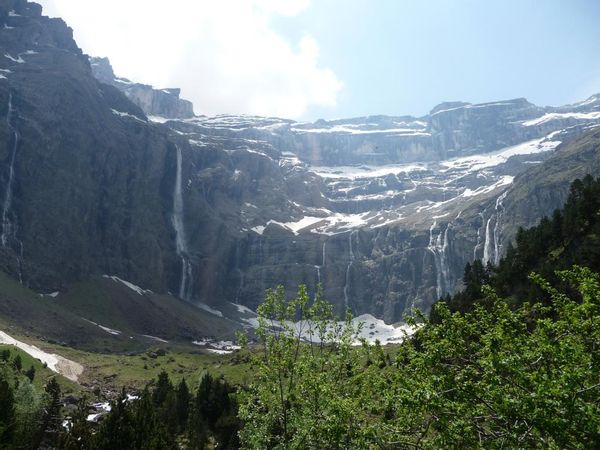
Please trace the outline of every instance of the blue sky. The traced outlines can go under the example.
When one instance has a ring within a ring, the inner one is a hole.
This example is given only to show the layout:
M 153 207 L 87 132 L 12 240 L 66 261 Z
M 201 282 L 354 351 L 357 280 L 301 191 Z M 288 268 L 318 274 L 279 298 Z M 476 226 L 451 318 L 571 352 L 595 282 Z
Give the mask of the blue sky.
M 322 0 L 313 3 L 299 17 L 278 20 L 277 27 L 294 39 L 303 33 L 310 33 L 319 44 L 321 58 L 337 75 L 344 84 L 334 111 L 329 108 L 312 107 L 309 116 L 351 116 L 375 114 L 425 114 L 440 101 L 453 100 L 481 102 L 520 97 L 541 105 L 559 105 L 579 100 L 600 91 L 600 0 L 484 0 L 430 0 L 426 1 L 406 0 Z
M 112 0 L 40 0 L 47 15 L 63 17 L 74 30 L 79 45 L 90 55 L 109 57 L 118 75 L 160 87 L 182 87 L 182 96 L 193 101 L 198 114 L 244 113 L 314 120 L 378 114 L 422 116 L 442 101 L 486 102 L 523 96 L 539 105 L 559 105 L 580 100 L 600 91 L 600 0 L 203 0 Z

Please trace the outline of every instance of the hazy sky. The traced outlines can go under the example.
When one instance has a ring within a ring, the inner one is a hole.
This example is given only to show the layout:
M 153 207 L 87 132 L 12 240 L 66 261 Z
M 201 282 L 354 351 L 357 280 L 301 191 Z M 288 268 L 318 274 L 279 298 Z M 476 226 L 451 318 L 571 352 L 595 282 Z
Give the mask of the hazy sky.
M 541 105 L 558 105 L 580 100 L 600 91 L 600 0 L 135 0 L 39 0 L 48 16 L 62 16 L 73 29 L 80 47 L 88 54 L 109 57 L 117 75 L 161 87 L 182 87 L 182 97 L 192 100 L 197 114 L 244 113 L 307 119 L 346 117 L 371 114 L 424 115 L 440 101 L 459 100 L 477 102 L 523 97 Z

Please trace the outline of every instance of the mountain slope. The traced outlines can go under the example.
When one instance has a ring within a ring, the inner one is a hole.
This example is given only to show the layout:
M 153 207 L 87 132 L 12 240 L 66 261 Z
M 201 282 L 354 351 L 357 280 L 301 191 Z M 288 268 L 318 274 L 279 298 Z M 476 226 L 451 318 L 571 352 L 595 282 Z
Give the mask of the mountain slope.
M 204 303 L 219 311 L 237 302 L 255 309 L 267 288 L 282 283 L 292 291 L 302 282 L 314 293 L 318 282 L 340 311 L 349 306 L 355 314 L 371 313 L 392 323 L 413 307 L 425 310 L 439 297 L 460 287 L 463 266 L 474 258 L 496 261 L 505 249 L 504 226 L 511 197 L 506 191 L 516 177 L 547 159 L 553 151 L 600 123 L 600 95 L 565 107 L 538 107 L 522 99 L 476 105 L 464 103 L 441 104 L 424 118 L 383 116 L 303 123 L 277 118 L 230 116 L 178 118 L 152 117 L 156 103 L 137 100 L 137 106 L 124 94 L 130 85 L 104 73 L 103 83 L 96 80 L 88 59 L 76 46 L 71 32 L 61 20 L 43 17 L 39 7 L 22 0 L 0 0 L 0 54 L 5 54 L 0 65 L 0 116 L 0 185 L 3 193 L 0 268 L 25 285 L 42 292 L 67 291 L 72 284 L 112 275 L 159 294 L 173 293 L 192 303 Z

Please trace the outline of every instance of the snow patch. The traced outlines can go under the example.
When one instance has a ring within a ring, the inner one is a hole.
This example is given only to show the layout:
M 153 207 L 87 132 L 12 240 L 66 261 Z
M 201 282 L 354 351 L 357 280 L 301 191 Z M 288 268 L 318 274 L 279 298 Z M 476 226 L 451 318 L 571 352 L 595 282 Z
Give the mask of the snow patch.
M 104 331 L 110 334 L 119 336 L 122 332 L 118 330 L 112 329 L 108 327 L 103 326 L 93 321 L 84 318 L 82 319 L 89 323 L 90 323 L 98 327 Z
M 19 58 L 15 58 L 10 55 L 11 54 L 5 53 L 4 56 L 8 59 L 14 62 L 21 64 L 25 63 L 25 62 L 19 54 L 18 57 Z
M 83 371 L 83 366 L 59 355 L 45 352 L 37 347 L 17 340 L 0 330 L 0 344 L 14 345 L 28 354 L 46 364 L 49 369 L 64 376 L 69 379 L 76 382 Z
M 161 338 L 150 335 L 143 334 L 142 336 L 156 341 L 158 342 L 167 343 L 170 342 L 166 340 Z
M 591 120 L 600 119 L 600 111 L 596 112 L 582 113 L 571 112 L 565 113 L 547 113 L 542 116 L 541 117 L 523 122 L 522 125 L 527 127 L 532 126 L 543 124 L 551 121 L 558 120 L 572 119 L 577 120 Z
M 199 308 L 219 317 L 224 317 L 222 312 L 213 308 L 206 304 L 201 302 L 198 302 L 194 304 L 199 307 Z
M 123 284 L 127 287 L 140 295 L 143 295 L 148 293 L 152 293 L 152 291 L 150 290 L 146 290 L 132 283 L 122 279 L 116 276 L 104 275 L 103 274 L 103 278 L 111 279 L 116 282 L 119 282 Z
M 255 314 L 255 312 L 249 308 L 243 305 L 239 304 L 234 304 L 234 305 L 240 313 Z
M 222 355 L 234 353 L 232 352 L 234 351 L 215 349 L 210 348 L 206 350 L 212 353 L 218 354 Z
M 163 124 L 173 119 L 171 119 L 164 117 L 160 116 L 156 116 L 150 115 L 152 116 L 147 116 L 149 121 L 156 123 L 160 123 Z
M 114 109 L 111 109 L 111 112 L 115 115 L 126 118 L 131 118 L 138 121 L 143 123 L 147 123 L 147 122 L 134 115 L 124 112 L 119 111 Z

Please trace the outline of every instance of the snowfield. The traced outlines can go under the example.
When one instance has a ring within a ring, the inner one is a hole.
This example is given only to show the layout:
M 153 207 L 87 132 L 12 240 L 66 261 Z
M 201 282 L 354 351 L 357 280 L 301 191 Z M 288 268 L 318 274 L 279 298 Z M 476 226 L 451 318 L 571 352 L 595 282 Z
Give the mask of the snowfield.
M 13 345 L 29 354 L 31 356 L 46 364 L 49 369 L 64 376 L 72 381 L 77 382 L 79 375 L 81 375 L 83 371 L 83 366 L 75 362 L 56 354 L 52 354 L 45 352 L 37 347 L 17 340 L 0 330 L 0 344 Z

